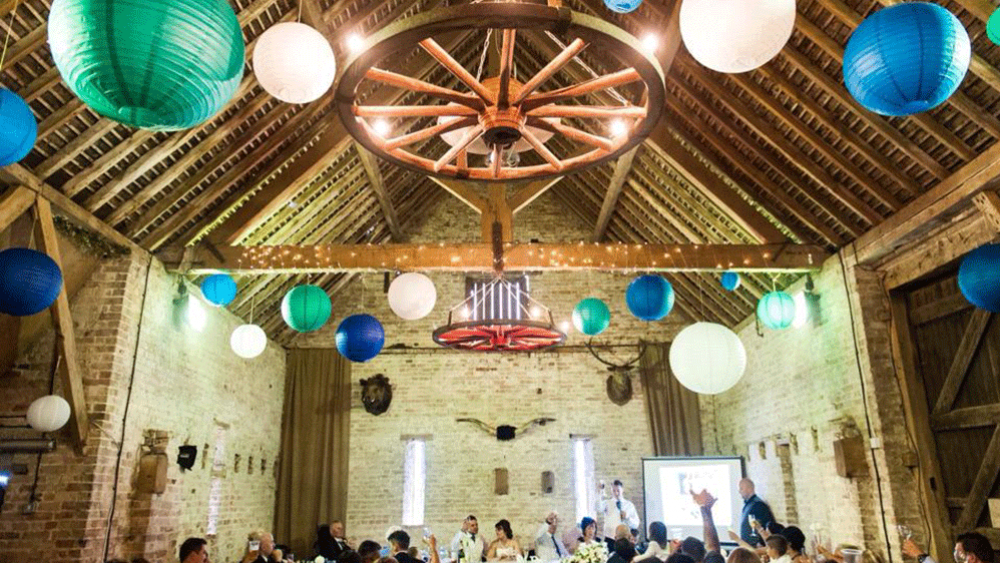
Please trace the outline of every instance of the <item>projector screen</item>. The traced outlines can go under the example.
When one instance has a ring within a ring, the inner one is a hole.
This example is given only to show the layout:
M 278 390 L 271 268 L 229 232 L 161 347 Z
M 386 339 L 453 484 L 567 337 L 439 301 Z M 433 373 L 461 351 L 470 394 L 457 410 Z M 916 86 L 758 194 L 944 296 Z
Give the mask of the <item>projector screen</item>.
M 704 488 L 718 499 L 713 508 L 713 519 L 721 541 L 725 543 L 730 542 L 727 530 L 732 529 L 738 532 L 743 502 L 738 492 L 738 485 L 743 476 L 743 459 L 738 457 L 662 457 L 658 458 L 643 458 L 645 520 L 648 534 L 648 524 L 659 520 L 666 525 L 669 540 L 679 531 L 682 537 L 692 536 L 703 540 L 703 523 L 700 510 L 691 497 L 690 491 L 699 492 Z

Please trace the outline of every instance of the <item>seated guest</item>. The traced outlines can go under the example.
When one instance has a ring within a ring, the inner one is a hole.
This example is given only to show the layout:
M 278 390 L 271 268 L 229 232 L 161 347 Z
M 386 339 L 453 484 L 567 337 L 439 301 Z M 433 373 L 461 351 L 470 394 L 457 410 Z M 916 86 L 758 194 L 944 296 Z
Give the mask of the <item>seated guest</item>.
M 408 533 L 402 530 L 398 530 L 389 535 L 390 553 L 395 560 L 399 563 L 423 563 L 411 556 L 408 552 L 410 545 L 410 538 Z
M 640 531 L 636 528 L 632 528 L 630 531 L 630 540 L 633 546 L 638 546 L 639 542 Z
M 695 563 L 693 559 L 689 555 L 679 552 L 677 552 L 672 554 L 667 558 L 666 563 Z
M 331 525 L 322 524 L 317 527 L 317 538 L 314 544 L 314 550 L 317 556 L 321 556 L 326 560 L 335 561 L 342 551 L 339 547 L 331 532 Z
M 630 563 L 635 559 L 636 555 L 635 549 L 629 538 L 620 538 L 615 541 L 615 547 L 614 552 L 609 559 L 607 563 Z
M 515 539 L 509 521 L 502 519 L 495 526 L 497 538 L 491 543 L 487 555 L 487 561 L 514 561 L 523 556 L 523 552 L 518 542 Z
M 562 540 L 556 536 L 559 522 L 558 514 L 553 510 L 547 517 L 535 536 L 535 554 L 538 559 L 544 562 L 560 560 L 564 557 L 569 555 L 569 552 L 563 544 Z
M 761 563 L 760 557 L 752 550 L 743 547 L 739 547 L 731 551 L 725 563 Z
M 179 559 L 181 563 L 209 563 L 209 558 L 207 548 L 207 541 L 202 538 L 193 537 L 185 540 L 181 545 L 179 549 Z
M 474 515 L 470 515 L 464 520 L 460 531 L 456 533 L 451 542 L 451 549 L 457 554 L 461 551 L 463 556 L 471 563 L 477 563 L 482 561 L 486 548 L 485 540 L 479 534 L 479 527 L 477 519 Z
M 619 539 L 628 539 L 631 535 L 631 530 L 626 524 L 621 524 L 616 527 L 614 540 L 616 541 Z
M 357 552 L 361 559 L 362 563 L 374 563 L 380 559 L 380 552 L 382 548 L 378 543 L 371 540 L 365 540 L 360 544 Z
M 704 563 L 726 563 L 726 559 L 719 553 L 714 551 L 709 551 L 706 555 L 704 559 Z
M 954 549 L 954 556 L 956 561 L 961 561 L 965 563 L 993 563 L 995 559 L 995 554 L 988 539 L 980 533 L 971 532 L 962 534 L 957 537 Z M 902 549 L 902 554 L 914 558 L 920 563 L 935 563 L 934 559 L 923 550 L 911 539 L 907 539 L 904 543 Z
M 788 542 L 788 554 L 791 560 L 795 563 L 808 563 L 808 558 L 804 553 L 804 548 L 806 539 L 804 534 L 797 526 L 788 526 L 780 533 Z
M 648 559 L 655 558 L 661 561 L 666 561 L 670 554 L 668 548 L 667 531 L 664 523 L 658 521 L 650 523 L 649 530 L 649 545 L 645 552 L 635 558 L 636 563 Z
M 697 563 L 703 563 L 707 551 L 704 543 L 696 538 L 692 537 L 687 537 L 682 542 L 680 548 L 680 552 L 689 556 Z
M 785 537 L 779 534 L 774 534 L 769 536 L 766 540 L 767 555 L 770 563 L 791 563 L 791 558 L 788 553 L 788 542 Z
M 580 545 L 591 545 L 598 543 L 596 539 L 596 523 L 594 519 L 589 517 L 584 517 L 581 521 L 580 528 L 581 526 L 582 536 L 579 540 Z
M 271 558 L 275 546 L 273 537 L 270 533 L 260 530 L 250 533 L 249 535 L 247 552 L 243 559 L 243 563 L 273 563 Z M 258 548 L 255 550 L 251 549 L 255 543 Z

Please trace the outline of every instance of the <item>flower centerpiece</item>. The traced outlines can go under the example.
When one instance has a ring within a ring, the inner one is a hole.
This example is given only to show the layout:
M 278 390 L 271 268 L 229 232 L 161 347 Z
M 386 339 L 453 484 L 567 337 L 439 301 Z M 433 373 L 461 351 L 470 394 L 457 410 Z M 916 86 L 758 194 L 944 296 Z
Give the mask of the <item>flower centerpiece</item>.
M 606 563 L 608 559 L 609 555 L 606 544 L 602 542 L 597 542 L 588 544 L 580 544 L 573 555 L 562 559 L 562 563 Z

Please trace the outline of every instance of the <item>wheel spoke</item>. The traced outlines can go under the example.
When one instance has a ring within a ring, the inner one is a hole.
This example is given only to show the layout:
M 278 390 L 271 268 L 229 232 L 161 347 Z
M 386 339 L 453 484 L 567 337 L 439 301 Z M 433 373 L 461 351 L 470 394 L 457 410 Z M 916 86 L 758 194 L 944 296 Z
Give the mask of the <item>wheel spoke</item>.
M 495 145 L 492 150 L 492 155 L 491 172 L 493 178 L 499 178 L 501 173 L 502 165 L 502 147 Z
M 541 70 L 525 83 L 512 102 L 512 104 L 517 104 L 521 102 L 544 82 L 557 72 L 575 56 L 584 49 L 588 44 L 581 39 L 577 38 L 560 53 Z
M 537 137 L 530 129 L 526 128 L 522 131 L 522 135 L 534 149 L 539 154 L 557 170 L 561 170 L 563 166 L 561 162 Z
M 499 77 L 499 86 L 497 98 L 498 107 L 505 108 L 509 106 L 510 96 L 510 82 L 513 64 L 514 48 L 516 40 L 516 30 L 512 29 L 504 29 L 503 32 Z
M 609 139 L 589 133 L 568 125 L 558 122 L 550 122 L 540 119 L 542 118 L 529 117 L 527 121 L 528 125 L 556 132 L 572 140 L 602 149 L 609 152 L 614 151 L 614 142 Z
M 443 66 L 469 87 L 474 92 L 487 104 L 493 104 L 492 93 L 445 50 L 436 42 L 433 39 L 429 38 L 420 42 L 421 46 L 434 58 Z
M 617 72 L 599 77 L 574 85 L 547 92 L 544 92 L 528 97 L 521 106 L 526 110 L 576 97 L 593 92 L 625 85 L 642 79 L 639 73 L 634 68 L 628 68 Z
M 475 125 L 477 121 L 474 117 L 466 117 L 447 121 L 404 135 L 387 140 L 384 145 L 385 150 L 390 150 L 415 143 L 429 138 L 438 135 L 458 129 Z
M 435 172 L 438 172 L 455 157 L 459 152 L 463 150 L 477 138 L 482 134 L 483 128 L 482 124 L 476 124 L 462 137 L 460 141 L 453 146 L 439 159 L 433 165 Z
M 421 80 L 374 67 L 367 71 L 366 77 L 371 80 L 391 85 L 406 90 L 424 93 L 447 101 L 457 103 L 478 110 L 484 109 L 484 102 L 475 96 L 458 92 L 454 90 L 438 86 Z
M 449 116 L 460 117 L 477 116 L 478 112 L 471 108 L 459 105 L 436 105 L 432 106 L 354 106 L 355 115 L 361 117 L 388 117 L 392 118 L 411 117 L 432 117 Z
M 647 108 L 638 106 L 607 106 L 559 105 L 547 105 L 526 112 L 528 116 L 539 117 L 584 118 L 610 119 L 615 118 L 629 118 L 633 119 L 646 117 Z

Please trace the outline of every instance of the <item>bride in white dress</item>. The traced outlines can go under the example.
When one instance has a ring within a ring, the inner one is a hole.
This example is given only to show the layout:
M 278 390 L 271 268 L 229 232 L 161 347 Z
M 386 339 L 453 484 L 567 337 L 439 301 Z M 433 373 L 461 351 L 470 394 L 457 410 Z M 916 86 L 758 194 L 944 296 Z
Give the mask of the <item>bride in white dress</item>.
M 524 557 L 520 544 L 514 539 L 509 521 L 505 520 L 498 521 L 495 527 L 497 535 L 496 539 L 491 543 L 488 549 L 487 556 L 487 561 L 512 562 Z

